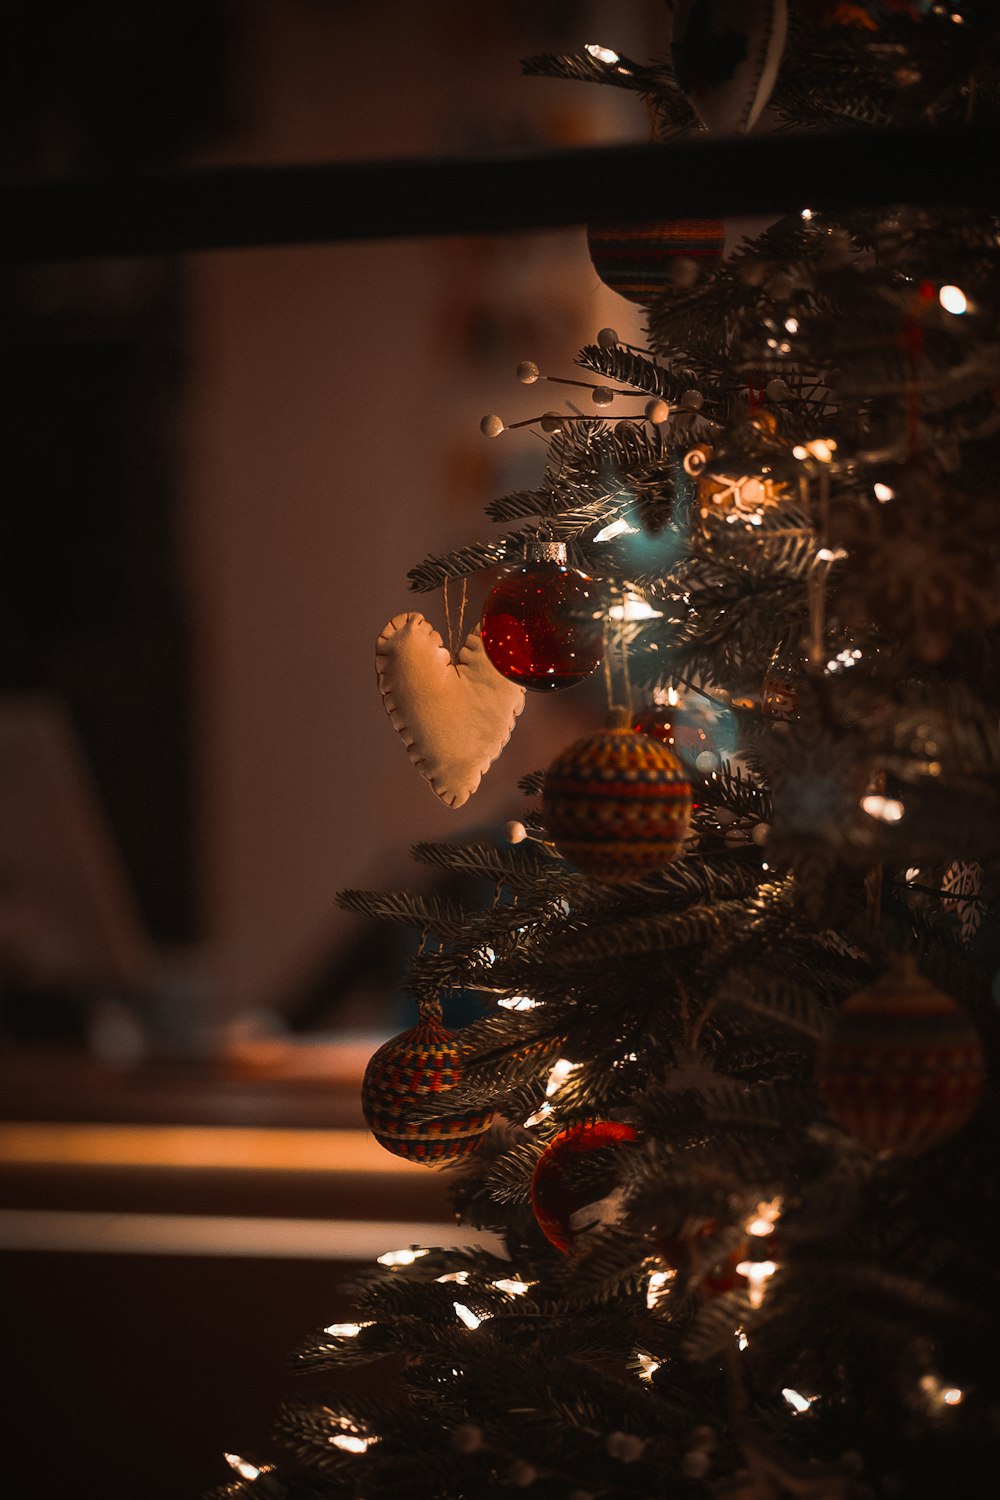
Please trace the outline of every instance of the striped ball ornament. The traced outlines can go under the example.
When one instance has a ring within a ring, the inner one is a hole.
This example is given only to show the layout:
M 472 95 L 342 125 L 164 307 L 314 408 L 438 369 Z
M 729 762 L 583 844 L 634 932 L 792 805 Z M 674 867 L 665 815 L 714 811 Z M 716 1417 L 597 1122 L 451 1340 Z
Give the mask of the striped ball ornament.
M 494 1117 L 488 1112 L 430 1117 L 413 1115 L 413 1104 L 429 1095 L 445 1095 L 461 1078 L 461 1066 L 455 1036 L 435 1017 L 427 1017 L 377 1050 L 368 1063 L 362 1085 L 361 1097 L 364 1116 L 377 1141 L 386 1149 L 407 1160 L 432 1165 L 456 1159 L 477 1150 Z
M 611 728 L 578 739 L 555 759 L 545 774 L 542 798 L 543 819 L 547 832 L 561 854 L 589 876 L 607 883 L 635 882 L 674 861 L 682 851 L 689 825 L 692 803 L 691 788 L 680 761 L 662 742 L 628 728 Z
M 668 285 L 677 282 L 679 261 L 690 261 L 703 268 L 712 266 L 722 258 L 725 242 L 725 227 L 719 220 L 665 220 L 667 221 L 590 225 L 587 231 L 589 253 L 596 272 L 605 284 L 625 298 L 636 303 L 649 303 Z
M 871 1150 L 913 1157 L 947 1141 L 965 1125 L 980 1098 L 985 1078 L 983 1047 L 974 1023 L 960 1005 L 918 973 L 911 959 L 905 958 L 869 988 L 851 997 L 840 1010 L 831 1035 L 821 1049 L 817 1063 L 817 1084 L 832 1118 Z

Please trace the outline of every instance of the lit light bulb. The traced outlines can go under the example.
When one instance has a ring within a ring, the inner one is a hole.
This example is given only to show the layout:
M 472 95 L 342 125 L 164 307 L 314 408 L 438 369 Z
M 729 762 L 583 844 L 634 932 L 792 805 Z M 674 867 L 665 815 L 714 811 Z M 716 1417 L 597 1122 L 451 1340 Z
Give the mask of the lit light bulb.
M 261 1470 L 256 1466 L 236 1454 L 226 1452 L 224 1456 L 231 1468 L 243 1478 L 249 1480 L 255 1480 L 260 1476 Z
M 459 1319 L 468 1329 L 473 1330 L 477 1329 L 480 1325 L 483 1319 L 475 1314 L 472 1310 L 462 1303 L 455 1301 L 453 1305 L 454 1310 Z
M 898 822 L 904 815 L 904 805 L 900 801 L 879 795 L 871 794 L 861 799 L 861 807 L 868 815 L 881 821 L 890 822 Z
M 636 1349 L 635 1357 L 639 1367 L 639 1378 L 645 1381 L 651 1381 L 654 1374 L 662 1366 L 662 1361 L 656 1359 L 644 1351 Z
M 623 518 L 618 518 L 595 535 L 593 541 L 598 542 L 609 541 L 615 537 L 624 534 L 636 534 L 636 530 Z
M 597 60 L 610 65 L 616 65 L 620 60 L 620 55 L 614 50 L 598 44 L 586 44 L 585 49 L 589 55 Z
M 873 488 L 876 499 L 881 503 L 886 503 L 895 498 L 895 492 L 893 488 L 888 485 L 881 482 L 875 482 Z
M 341 1432 L 332 1436 L 330 1440 L 331 1444 L 347 1452 L 358 1454 L 365 1453 L 374 1439 L 363 1437 L 357 1433 L 347 1432 Z
M 520 995 L 500 997 L 496 1003 L 503 1008 L 515 1011 L 527 1011 L 535 1008 L 537 1003 L 532 997 Z
M 780 1218 L 783 1203 L 783 1199 L 779 1196 L 768 1202 L 758 1202 L 756 1213 L 745 1226 L 748 1233 L 760 1237 L 767 1236 L 773 1233 L 776 1220 Z
M 810 221 L 814 216 L 813 211 L 807 207 L 801 210 L 801 218 L 805 221 Z
M 469 1272 L 465 1270 L 458 1271 L 444 1274 L 436 1278 L 436 1282 L 440 1284 L 451 1283 L 455 1283 L 463 1285 L 467 1284 L 469 1279 Z
M 968 301 L 962 289 L 954 285 L 947 285 L 940 288 L 939 295 L 939 302 L 944 310 L 954 315 L 964 314 L 968 308 Z
M 550 1098 L 559 1090 L 572 1072 L 580 1067 L 580 1063 L 574 1063 L 561 1057 L 552 1067 L 546 1086 L 546 1095 Z
M 411 1265 L 418 1259 L 428 1254 L 428 1248 L 409 1247 L 403 1249 L 386 1252 L 377 1257 L 377 1263 L 392 1268 Z
M 799 328 L 798 320 L 794 317 L 790 317 L 785 320 L 784 327 L 787 332 L 794 335 L 798 332 Z
M 627 592 L 622 603 L 612 605 L 608 612 L 611 620 L 630 622 L 662 617 L 662 612 L 653 608 L 649 603 L 633 592 Z
M 676 1271 L 672 1269 L 662 1269 L 651 1272 L 647 1285 L 646 1300 L 648 1310 L 652 1310 L 666 1293 L 669 1285 L 676 1277 Z
M 362 1324 L 346 1322 L 333 1324 L 325 1327 L 324 1332 L 331 1336 L 348 1338 L 357 1336 L 361 1331 L 363 1327 L 371 1326 L 371 1322 Z
M 526 1294 L 535 1283 L 523 1281 L 518 1278 L 504 1278 L 492 1282 L 494 1288 L 510 1295 L 517 1296 Z
M 771 1260 L 759 1261 L 743 1260 L 736 1265 L 737 1272 L 749 1281 L 748 1299 L 751 1307 L 756 1309 L 762 1304 L 768 1282 L 778 1269 L 778 1264 Z
M 736 1330 L 738 1347 L 741 1352 L 746 1350 L 749 1345 L 749 1340 L 744 1330 L 740 1328 Z
M 783 1388 L 781 1394 L 789 1405 L 799 1414 L 808 1412 L 812 1403 L 818 1398 L 814 1396 L 807 1397 L 790 1388 Z

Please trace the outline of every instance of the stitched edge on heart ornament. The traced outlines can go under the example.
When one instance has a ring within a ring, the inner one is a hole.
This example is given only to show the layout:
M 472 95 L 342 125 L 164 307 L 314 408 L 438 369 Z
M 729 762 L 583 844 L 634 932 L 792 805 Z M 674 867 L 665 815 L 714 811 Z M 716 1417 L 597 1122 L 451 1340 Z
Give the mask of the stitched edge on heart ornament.
M 393 616 L 379 635 L 376 648 L 376 666 L 379 689 L 389 718 L 406 745 L 408 757 L 445 805 L 458 809 L 477 790 L 482 778 L 507 743 L 525 700 L 525 690 L 501 676 L 486 656 L 478 626 L 466 639 L 454 663 L 436 629 L 418 611 Z

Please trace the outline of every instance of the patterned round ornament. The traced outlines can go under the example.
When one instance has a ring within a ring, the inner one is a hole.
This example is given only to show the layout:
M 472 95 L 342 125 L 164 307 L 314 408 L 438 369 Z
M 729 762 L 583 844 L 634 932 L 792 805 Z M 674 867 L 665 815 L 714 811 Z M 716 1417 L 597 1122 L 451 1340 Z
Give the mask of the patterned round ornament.
M 553 760 L 544 777 L 542 804 L 544 826 L 560 853 L 590 877 L 609 883 L 635 882 L 674 861 L 682 851 L 690 820 L 693 794 L 681 762 L 663 743 L 625 727 L 605 729 L 577 740 Z
M 873 985 L 850 998 L 839 1012 L 832 1033 L 819 1052 L 816 1081 L 831 1117 L 871 1150 L 912 1157 L 945 1142 L 962 1128 L 973 1112 L 982 1091 L 985 1072 L 982 1044 L 975 1026 L 961 1006 L 919 974 L 911 958 L 905 957 Z
M 539 1225 L 548 1240 L 564 1253 L 571 1252 L 574 1236 L 599 1223 L 617 1222 L 621 1205 L 616 1190 L 613 1149 L 638 1138 L 634 1127 L 619 1122 L 599 1121 L 570 1127 L 552 1140 L 544 1150 L 535 1167 L 531 1187 L 532 1205 Z
M 682 263 L 691 262 L 695 268 L 714 265 L 721 259 L 725 244 L 725 226 L 720 220 L 668 220 L 662 221 L 590 225 L 587 232 L 589 254 L 597 274 L 606 285 L 628 300 L 638 303 L 650 303 L 667 285 L 673 285 L 687 268 Z
M 483 608 L 481 631 L 483 647 L 492 666 L 509 681 L 532 691 L 549 691 L 574 686 L 592 675 L 603 657 L 603 620 L 598 611 L 593 584 L 584 574 L 567 566 L 566 546 L 560 543 L 540 543 L 524 566 L 506 575 L 492 588 Z
M 413 1104 L 429 1095 L 445 1095 L 461 1078 L 461 1066 L 455 1037 L 436 1017 L 424 1017 L 411 1029 L 388 1041 L 371 1056 L 363 1079 L 361 1096 L 364 1118 L 381 1146 L 406 1160 L 428 1164 L 453 1160 L 477 1150 L 494 1117 L 489 1112 L 431 1117 L 413 1113 Z

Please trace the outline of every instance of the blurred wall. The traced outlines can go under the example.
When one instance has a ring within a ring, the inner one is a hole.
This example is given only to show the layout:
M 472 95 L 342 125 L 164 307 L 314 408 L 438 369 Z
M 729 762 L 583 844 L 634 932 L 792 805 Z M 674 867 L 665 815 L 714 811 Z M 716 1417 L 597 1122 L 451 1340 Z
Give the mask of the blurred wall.
M 545 451 L 530 429 L 490 444 L 477 430 L 482 412 L 498 409 L 511 421 L 558 403 L 558 392 L 518 387 L 513 366 L 529 356 L 554 373 L 573 374 L 574 351 L 610 321 L 629 337 L 639 328 L 632 308 L 597 283 L 579 231 L 483 241 L 423 240 L 203 255 L 189 264 L 193 344 L 187 427 L 185 528 L 193 615 L 202 898 L 213 992 L 222 1015 L 278 1004 L 319 968 L 356 921 L 336 911 L 333 895 L 342 885 L 387 885 L 412 878 L 405 851 L 416 838 L 461 836 L 519 813 L 517 777 L 542 765 L 597 709 L 593 698 L 530 699 L 512 741 L 475 798 L 456 814 L 439 803 L 415 771 L 381 707 L 374 680 L 374 638 L 391 615 L 416 607 L 444 630 L 440 595 L 410 595 L 405 572 L 424 555 L 490 533 L 481 509 L 496 493 L 540 478 Z M 260 162 L 465 151 L 492 146 L 646 137 L 642 103 L 617 91 L 518 76 L 521 56 L 598 39 L 646 56 L 659 6 L 516 5 L 474 9 L 456 0 L 416 6 L 392 0 L 365 6 L 296 2 L 245 6 L 243 128 L 204 161 Z

